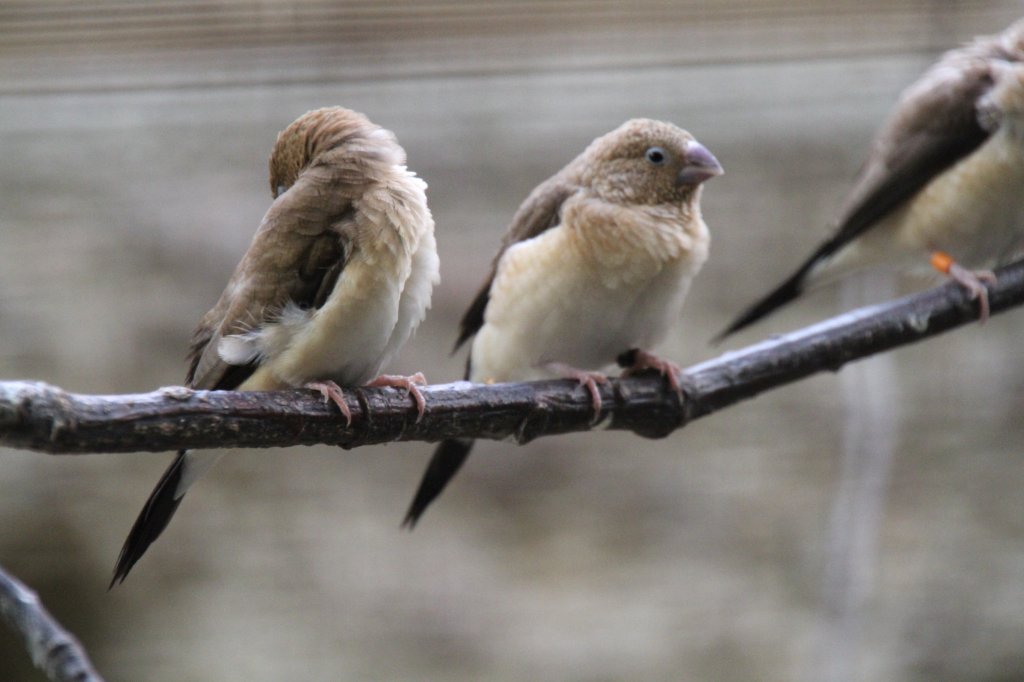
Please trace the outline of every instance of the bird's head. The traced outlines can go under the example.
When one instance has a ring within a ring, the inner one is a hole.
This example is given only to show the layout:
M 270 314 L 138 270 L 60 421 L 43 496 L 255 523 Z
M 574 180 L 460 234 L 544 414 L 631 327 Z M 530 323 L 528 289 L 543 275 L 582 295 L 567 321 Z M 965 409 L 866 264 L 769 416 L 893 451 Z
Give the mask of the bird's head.
M 994 82 L 992 87 L 980 100 L 977 108 L 979 124 L 990 132 L 995 132 L 1000 126 L 1007 125 L 1018 135 L 1024 134 L 1024 63 L 994 62 L 991 67 Z
M 689 133 L 670 123 L 647 119 L 632 119 L 617 129 L 595 140 L 576 162 L 582 163 L 583 184 L 603 199 L 617 203 L 661 204 L 683 202 L 694 196 L 703 182 L 724 172 L 722 167 L 715 157 Z
M 307 112 L 279 133 L 269 161 L 271 193 L 275 198 L 292 186 L 303 170 L 317 163 L 323 154 L 340 149 L 346 161 L 352 165 L 353 177 L 359 177 L 360 164 L 383 163 L 389 165 L 405 164 L 405 153 L 391 132 L 376 125 L 360 113 L 341 107 L 327 107 Z

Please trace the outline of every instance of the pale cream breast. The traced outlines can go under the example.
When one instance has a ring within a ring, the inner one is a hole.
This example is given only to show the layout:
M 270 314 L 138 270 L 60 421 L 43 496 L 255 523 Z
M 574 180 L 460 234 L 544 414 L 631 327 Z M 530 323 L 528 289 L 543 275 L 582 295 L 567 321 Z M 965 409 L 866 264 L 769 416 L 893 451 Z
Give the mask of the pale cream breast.
M 563 224 L 584 218 L 573 211 L 587 211 L 587 207 L 569 206 L 562 225 L 509 248 L 502 257 L 491 290 L 484 323 L 473 342 L 471 376 L 474 381 L 527 380 L 551 375 L 541 365 L 559 361 L 583 369 L 599 369 L 614 361 L 616 356 L 631 347 L 656 344 L 678 317 L 689 284 L 707 257 L 708 234 L 698 215 L 693 225 L 668 220 L 662 211 L 627 217 L 651 222 L 649 234 L 639 236 L 621 228 L 627 216 L 616 207 L 593 205 L 587 218 L 591 227 L 566 229 Z

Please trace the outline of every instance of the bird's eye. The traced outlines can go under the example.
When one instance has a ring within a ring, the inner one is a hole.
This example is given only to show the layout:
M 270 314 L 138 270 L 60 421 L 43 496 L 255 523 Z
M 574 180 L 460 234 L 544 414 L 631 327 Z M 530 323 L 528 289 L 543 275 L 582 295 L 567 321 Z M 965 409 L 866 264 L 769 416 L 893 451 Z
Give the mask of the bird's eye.
M 656 166 L 662 166 L 666 161 L 667 155 L 663 149 L 659 147 L 650 147 L 645 153 L 645 157 L 647 161 Z

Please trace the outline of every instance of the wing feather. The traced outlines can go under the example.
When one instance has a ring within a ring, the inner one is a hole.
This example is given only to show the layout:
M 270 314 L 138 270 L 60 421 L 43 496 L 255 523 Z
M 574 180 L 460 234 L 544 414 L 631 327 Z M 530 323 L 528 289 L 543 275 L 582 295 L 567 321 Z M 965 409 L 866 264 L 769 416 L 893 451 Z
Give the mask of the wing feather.
M 348 260 L 354 209 L 348 193 L 325 173 L 317 173 L 315 168 L 300 176 L 294 185 L 275 200 L 217 304 L 203 317 L 192 337 L 186 383 L 193 388 L 230 390 L 244 382 L 260 366 L 257 358 L 243 364 L 229 364 L 219 355 L 220 340 L 226 336 L 245 333 L 274 322 L 288 303 L 304 308 L 319 308 L 324 304 L 340 277 Z
M 483 327 L 485 311 L 489 300 L 490 290 L 501 258 L 510 246 L 537 236 L 559 224 L 561 208 L 566 200 L 577 191 L 578 184 L 573 164 L 535 188 L 516 212 L 493 261 L 489 274 L 461 320 L 459 334 L 453 352 Z
M 838 232 L 816 256 L 820 258 L 830 255 L 852 240 L 915 194 L 937 176 L 982 145 L 991 133 L 980 126 L 977 104 L 994 83 L 991 62 L 979 59 L 958 57 L 940 63 L 904 94 L 894 114 L 877 137 L 872 152 L 848 198 L 840 219 Z

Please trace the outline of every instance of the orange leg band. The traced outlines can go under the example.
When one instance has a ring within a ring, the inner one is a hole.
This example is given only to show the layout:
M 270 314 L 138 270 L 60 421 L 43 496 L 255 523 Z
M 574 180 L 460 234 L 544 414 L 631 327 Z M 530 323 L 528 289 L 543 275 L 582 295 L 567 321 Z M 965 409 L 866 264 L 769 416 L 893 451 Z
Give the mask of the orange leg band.
M 954 263 L 953 258 L 947 253 L 940 251 L 936 251 L 932 253 L 930 260 L 932 266 L 938 271 L 948 275 Z

